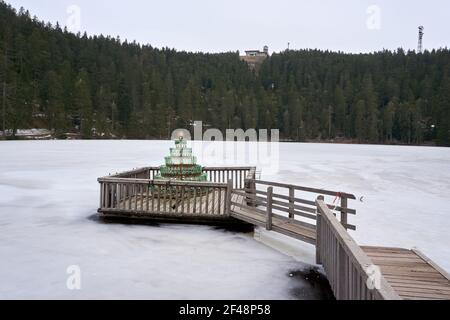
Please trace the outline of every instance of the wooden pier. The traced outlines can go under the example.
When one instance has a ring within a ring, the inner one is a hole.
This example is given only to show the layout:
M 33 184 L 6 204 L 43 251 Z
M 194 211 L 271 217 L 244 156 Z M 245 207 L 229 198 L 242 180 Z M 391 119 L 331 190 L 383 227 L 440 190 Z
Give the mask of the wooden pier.
M 360 247 L 350 235 L 348 230 L 356 230 L 356 226 L 349 223 L 349 216 L 356 214 L 356 210 L 349 208 L 349 200 L 356 200 L 354 195 L 346 193 L 264 181 L 256 179 L 256 167 L 216 168 L 203 168 L 208 177 L 209 182 L 169 181 L 157 181 L 153 179 L 159 172 L 159 168 L 148 167 L 98 179 L 100 186 L 100 207 L 98 211 L 102 216 L 110 218 L 125 218 L 187 223 L 249 223 L 315 245 L 317 264 L 323 266 L 336 298 L 340 300 L 377 300 L 450 299 L 450 276 L 422 253 L 415 249 L 410 250 L 397 248 L 371 247 Z

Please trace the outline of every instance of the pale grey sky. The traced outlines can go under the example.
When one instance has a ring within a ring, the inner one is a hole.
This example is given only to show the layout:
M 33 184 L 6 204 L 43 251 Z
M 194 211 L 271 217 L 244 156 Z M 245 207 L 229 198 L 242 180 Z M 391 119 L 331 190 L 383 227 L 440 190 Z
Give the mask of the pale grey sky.
M 157 47 L 167 47 L 190 51 L 219 52 L 252 49 L 260 49 L 267 44 L 272 52 L 285 50 L 289 41 L 292 49 L 315 48 L 353 52 L 368 52 L 401 47 L 408 49 L 417 49 L 418 25 L 425 25 L 424 48 L 429 49 L 450 46 L 450 1 L 446 0 L 314 0 L 240 0 L 129 0 L 125 1 L 105 0 L 5 0 L 18 9 L 22 6 L 40 19 L 54 23 L 58 20 L 62 26 L 68 24 L 77 28 L 76 11 L 67 12 L 73 4 L 80 9 L 80 30 L 89 34 L 119 35 L 122 39 L 135 40 Z

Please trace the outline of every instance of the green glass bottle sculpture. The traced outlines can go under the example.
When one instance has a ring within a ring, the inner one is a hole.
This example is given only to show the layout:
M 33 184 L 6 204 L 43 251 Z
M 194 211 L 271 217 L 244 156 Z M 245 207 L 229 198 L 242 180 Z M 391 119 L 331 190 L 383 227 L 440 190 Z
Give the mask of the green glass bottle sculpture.
M 165 165 L 160 167 L 160 174 L 155 177 L 155 180 L 195 181 L 202 182 L 207 181 L 207 177 L 206 173 L 203 173 L 203 167 L 197 164 L 197 158 L 192 155 L 192 148 L 187 148 L 187 142 L 181 137 L 175 141 L 175 148 L 170 148 L 170 155 L 165 158 Z

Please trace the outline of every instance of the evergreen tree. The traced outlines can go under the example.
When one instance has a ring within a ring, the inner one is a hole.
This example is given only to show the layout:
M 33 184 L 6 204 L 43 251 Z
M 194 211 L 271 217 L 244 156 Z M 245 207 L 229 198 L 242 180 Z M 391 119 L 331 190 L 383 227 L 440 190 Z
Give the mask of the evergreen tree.
M 88 138 L 92 137 L 93 120 L 92 103 L 90 89 L 89 77 L 86 70 L 82 69 L 78 75 L 74 87 L 74 99 L 76 108 L 80 121 L 80 132 L 84 138 Z
M 167 138 L 172 130 L 179 127 L 190 129 L 193 120 L 201 120 L 207 125 L 224 130 L 230 128 L 280 129 L 283 138 L 302 141 L 341 138 L 368 143 L 433 143 L 450 146 L 450 86 L 449 82 L 450 50 L 440 49 L 418 54 L 400 49 L 394 52 L 386 50 L 369 54 L 352 54 L 315 50 L 293 50 L 272 54 L 255 73 L 241 60 L 236 52 L 213 54 L 180 52 L 167 48 L 159 49 L 107 36 L 75 35 L 57 25 L 46 24 L 31 16 L 24 8 L 18 11 L 0 0 L 0 46 L 1 124 L 12 130 L 45 127 L 54 130 L 56 134 L 79 133 L 84 137 Z

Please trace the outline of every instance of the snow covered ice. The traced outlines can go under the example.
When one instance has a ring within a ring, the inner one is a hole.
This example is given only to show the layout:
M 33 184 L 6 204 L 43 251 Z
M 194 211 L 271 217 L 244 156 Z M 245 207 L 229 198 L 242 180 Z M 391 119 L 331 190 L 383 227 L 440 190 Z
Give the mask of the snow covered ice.
M 250 235 L 221 230 L 212 227 L 179 225 L 141 226 L 99 223 L 93 219 L 99 202 L 98 177 L 138 167 L 160 165 L 172 142 L 138 141 L 17 141 L 19 142 L 0 142 L 0 298 L 63 299 L 98 299 L 102 298 L 143 299 L 291 299 L 296 297 L 291 293 L 300 285 L 288 276 L 290 271 L 299 269 L 304 265 L 297 260 L 254 240 Z M 363 202 L 350 201 L 351 206 L 358 210 L 357 216 L 349 216 L 350 223 L 357 224 L 358 232 L 350 232 L 360 244 L 410 248 L 416 246 L 445 269 L 450 270 L 450 149 L 416 147 L 310 144 L 281 144 L 278 173 L 263 174 L 263 179 L 355 193 L 358 198 L 363 197 Z M 81 291 L 67 290 L 67 266 L 78 265 L 81 269 Z M 310 245 L 299 243 L 303 261 L 310 262 L 315 251 Z M 202 165 L 211 165 L 212 159 L 202 159 Z

